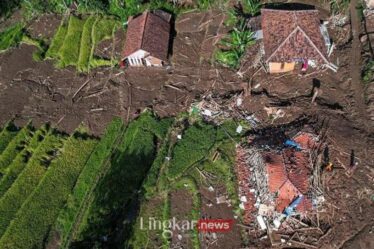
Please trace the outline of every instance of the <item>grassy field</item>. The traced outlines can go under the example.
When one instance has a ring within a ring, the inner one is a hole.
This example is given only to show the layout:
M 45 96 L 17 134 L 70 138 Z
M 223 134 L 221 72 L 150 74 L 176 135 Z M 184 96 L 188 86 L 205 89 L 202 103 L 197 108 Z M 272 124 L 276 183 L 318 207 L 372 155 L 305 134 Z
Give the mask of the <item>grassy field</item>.
M 115 64 L 114 60 L 107 60 L 100 58 L 94 58 L 94 50 L 101 41 L 112 38 L 115 30 L 119 27 L 119 22 L 111 18 L 98 15 L 91 15 L 86 18 L 81 19 L 71 15 L 68 20 L 63 20 L 54 37 L 46 54 L 46 58 L 57 59 L 57 67 L 75 66 L 79 72 L 88 72 L 90 69 L 101 66 L 111 66 Z

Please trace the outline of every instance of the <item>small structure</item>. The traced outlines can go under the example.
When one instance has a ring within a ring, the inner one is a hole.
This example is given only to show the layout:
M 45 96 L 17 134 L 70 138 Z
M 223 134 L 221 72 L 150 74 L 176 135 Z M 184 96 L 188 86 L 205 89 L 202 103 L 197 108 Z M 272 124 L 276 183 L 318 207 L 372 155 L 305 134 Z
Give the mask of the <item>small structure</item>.
M 265 54 L 265 61 L 269 68 L 270 73 L 278 73 L 292 71 L 297 63 L 316 65 L 330 64 L 327 58 L 327 55 L 330 44 L 330 40 L 325 26 L 320 22 L 318 10 L 290 10 L 268 9 L 261 9 L 261 25 L 262 29 Z
M 168 57 L 170 37 L 171 23 L 170 25 L 171 15 L 161 10 L 157 10 L 152 12 L 147 11 L 138 16 L 132 17 L 129 18 L 125 44 L 122 62 L 130 66 L 157 66 L 159 67 L 165 65 Z

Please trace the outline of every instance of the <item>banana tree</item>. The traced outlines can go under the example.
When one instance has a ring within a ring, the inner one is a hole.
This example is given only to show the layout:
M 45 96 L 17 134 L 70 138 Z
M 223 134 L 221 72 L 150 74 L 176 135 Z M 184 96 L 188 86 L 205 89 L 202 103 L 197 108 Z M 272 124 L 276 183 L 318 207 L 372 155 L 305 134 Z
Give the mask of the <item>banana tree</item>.
M 260 12 L 261 6 L 262 5 L 259 0 L 243 0 L 242 3 L 243 8 L 243 12 L 252 16 L 255 16 Z

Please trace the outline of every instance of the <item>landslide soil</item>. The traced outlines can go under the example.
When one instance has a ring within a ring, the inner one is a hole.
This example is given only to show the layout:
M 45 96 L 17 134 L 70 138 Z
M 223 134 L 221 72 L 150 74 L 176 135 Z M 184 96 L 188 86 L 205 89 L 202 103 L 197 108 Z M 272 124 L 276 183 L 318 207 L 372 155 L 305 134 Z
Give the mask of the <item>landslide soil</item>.
M 211 60 L 215 45 L 228 30 L 223 24 L 225 16 L 219 9 L 205 12 L 192 12 L 179 16 L 175 23 L 175 31 L 171 60 L 171 69 L 145 68 L 111 69 L 105 68 L 93 70 L 88 74 L 78 74 L 74 68 L 56 69 L 53 61 L 34 62 L 31 57 L 35 47 L 23 44 L 0 55 L 0 125 L 13 118 L 17 124 L 22 125 L 31 119 L 36 127 L 48 121 L 59 129 L 70 133 L 82 122 L 96 135 L 100 135 L 109 121 L 115 116 L 121 116 L 126 122 L 136 117 L 140 111 L 147 107 L 151 108 L 162 117 L 175 115 L 180 112 L 188 110 L 191 103 L 208 94 L 224 97 L 237 93 L 248 87 L 251 93 L 244 97 L 243 108 L 256 116 L 263 126 L 269 127 L 286 124 L 303 117 L 328 123 L 328 141 L 331 153 L 330 157 L 336 167 L 332 172 L 325 172 L 326 201 L 335 207 L 327 210 L 326 215 L 331 217 L 331 232 L 318 242 L 321 248 L 359 248 L 372 248 L 370 242 L 373 236 L 374 176 L 373 161 L 374 145 L 373 122 L 368 119 L 362 93 L 362 85 L 359 78 L 360 51 L 355 47 L 357 40 L 349 22 L 342 27 L 329 27 L 332 39 L 336 39 L 337 47 L 330 59 L 339 66 L 338 74 L 328 70 L 306 72 L 303 76 L 299 71 L 280 75 L 270 75 L 251 66 L 255 54 L 248 52 L 241 70 L 243 77 L 239 76 L 235 71 L 215 65 Z M 30 34 L 50 38 L 59 21 L 57 17 L 51 26 L 45 26 L 39 19 L 39 24 L 30 24 Z M 274 121 L 267 116 L 264 106 L 282 108 L 287 115 Z M 313 86 L 319 86 L 319 94 L 315 103 L 311 103 Z M 98 49 L 103 52 L 111 51 L 110 44 L 102 44 Z M 352 19 L 354 30 L 359 27 L 357 17 Z M 354 161 L 357 165 L 351 169 L 352 152 Z

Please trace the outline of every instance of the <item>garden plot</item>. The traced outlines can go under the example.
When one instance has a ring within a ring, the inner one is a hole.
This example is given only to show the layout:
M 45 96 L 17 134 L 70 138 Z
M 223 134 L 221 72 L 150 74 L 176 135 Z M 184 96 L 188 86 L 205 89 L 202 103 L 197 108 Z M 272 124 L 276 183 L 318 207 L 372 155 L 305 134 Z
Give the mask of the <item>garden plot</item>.
M 70 16 L 67 20 L 63 20 L 54 37 L 46 54 L 47 58 L 57 59 L 57 66 L 60 67 L 75 66 L 79 72 L 86 72 L 93 68 L 101 66 L 110 66 L 116 63 L 112 55 L 108 58 L 101 58 L 95 55 L 94 51 L 98 44 L 103 41 L 108 40 L 113 43 L 114 35 L 119 26 L 118 21 L 104 17 L 95 15 L 91 15 L 86 18 L 81 19 L 75 16 Z

